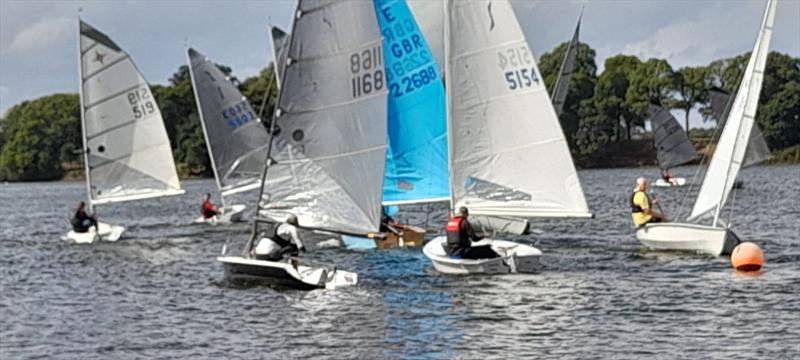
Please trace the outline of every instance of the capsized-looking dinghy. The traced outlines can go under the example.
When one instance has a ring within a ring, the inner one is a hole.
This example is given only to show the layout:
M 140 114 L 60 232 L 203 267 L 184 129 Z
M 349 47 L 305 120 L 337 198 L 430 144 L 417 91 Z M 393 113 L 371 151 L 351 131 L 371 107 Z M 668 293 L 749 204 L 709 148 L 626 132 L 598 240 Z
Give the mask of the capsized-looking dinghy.
M 261 226 L 274 226 L 295 214 L 301 228 L 350 235 L 364 235 L 377 232 L 379 227 L 386 148 L 387 85 L 383 65 L 382 39 L 372 3 L 363 1 L 299 0 L 297 7 L 278 99 L 278 108 L 270 124 L 270 144 L 267 163 L 264 169 L 253 234 L 242 256 L 217 258 L 225 267 L 228 275 L 234 278 L 255 277 L 266 283 L 284 285 L 288 277 L 304 283 L 303 260 L 294 261 L 288 266 L 286 261 L 253 261 L 251 253 L 256 241 L 260 241 Z M 356 283 L 357 279 L 351 272 L 343 275 L 335 267 L 327 266 L 326 277 L 314 286 L 342 285 L 338 281 L 349 278 L 348 286 Z M 317 273 L 319 266 L 307 265 L 312 268 L 307 274 Z
M 179 181 L 169 141 L 160 111 L 148 84 L 128 54 L 107 36 L 79 19 L 79 65 L 81 117 L 85 170 L 89 212 L 93 212 L 94 205 L 149 199 L 183 194 Z M 99 238 L 109 241 L 117 241 L 124 231 L 125 227 L 100 223 L 98 232 L 92 231 L 84 233 L 69 231 L 65 237 L 79 243 L 90 243 Z
M 445 47 L 448 112 L 448 140 L 450 153 L 451 203 L 452 208 L 468 206 L 471 220 L 473 216 L 497 219 L 526 219 L 544 217 L 591 217 L 559 122 L 535 61 L 510 4 L 506 1 L 447 1 L 445 13 Z M 473 261 L 441 256 L 442 237 L 427 245 L 425 253 L 438 269 L 450 269 L 452 261 L 468 263 Z M 516 244 L 516 250 L 501 257 L 508 269 L 529 271 L 531 267 L 514 265 L 513 254 L 524 254 L 528 257 L 540 256 L 541 252 L 529 245 Z M 506 242 L 499 240 L 483 240 L 497 248 L 503 248 Z M 483 267 L 464 267 L 480 272 Z
M 720 217 L 723 207 L 733 188 L 747 149 L 747 145 L 754 123 L 772 31 L 777 0 L 769 0 L 758 37 L 748 63 L 731 112 L 723 130 L 692 211 L 687 221 L 692 222 L 706 220 L 714 216 L 710 225 L 688 223 L 662 223 L 648 224 L 638 229 L 636 233 L 637 238 L 648 247 L 656 249 L 693 251 L 718 256 L 730 253 L 740 240 L 727 225 L 722 225 Z

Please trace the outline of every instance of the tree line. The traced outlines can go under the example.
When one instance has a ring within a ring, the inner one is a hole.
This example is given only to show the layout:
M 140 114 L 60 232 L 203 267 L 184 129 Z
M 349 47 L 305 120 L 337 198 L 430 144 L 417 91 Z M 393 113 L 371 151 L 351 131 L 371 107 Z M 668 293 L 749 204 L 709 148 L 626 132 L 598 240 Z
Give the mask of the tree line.
M 574 157 L 580 159 L 643 132 L 650 102 L 685 112 L 686 127 L 691 109 L 698 109 L 706 121 L 712 121 L 709 100 L 709 90 L 716 87 L 735 94 L 749 57 L 749 53 L 726 59 L 715 60 L 706 66 L 674 68 L 664 59 L 642 59 L 629 55 L 616 55 L 605 60 L 603 72 L 599 74 L 595 60 L 596 52 L 588 45 L 582 42 L 578 48 L 575 70 L 570 81 L 568 96 L 560 120 Z M 79 99 L 78 94 L 53 94 L 18 104 L 9 109 L 0 120 L 0 181 L 61 180 L 70 169 L 80 172 L 82 162 Z M 168 80 L 167 85 L 153 85 L 152 90 L 163 116 L 179 173 L 183 177 L 211 176 L 211 169 L 187 66 L 183 64 Z M 799 146 L 800 142 L 800 59 L 772 51 L 768 57 L 757 117 L 757 122 L 772 150 Z M 257 75 L 240 81 L 233 79 L 263 119 L 271 117 L 277 95 L 273 68 L 271 63 Z M 563 43 L 539 58 L 539 67 L 548 89 L 552 89 L 568 44 Z M 220 66 L 226 74 L 231 74 L 231 68 Z

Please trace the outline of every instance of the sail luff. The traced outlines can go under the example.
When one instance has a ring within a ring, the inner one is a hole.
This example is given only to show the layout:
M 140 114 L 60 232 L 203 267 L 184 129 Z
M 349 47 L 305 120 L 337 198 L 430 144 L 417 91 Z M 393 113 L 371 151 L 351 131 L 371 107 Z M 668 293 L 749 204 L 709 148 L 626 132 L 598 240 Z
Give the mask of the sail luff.
M 752 128 L 750 137 L 748 141 L 742 168 L 745 168 L 771 159 L 771 152 L 757 123 L 754 122 Z M 724 127 L 725 121 L 733 105 L 734 98 L 720 89 L 714 89 L 710 91 L 711 102 L 714 118 L 717 119 L 717 126 L 720 128 Z
M 79 19 L 80 69 L 82 88 L 81 106 L 86 132 L 85 137 L 91 200 L 94 204 L 136 200 L 144 198 L 173 195 L 182 193 L 169 141 L 161 114 L 148 83 L 130 56 L 106 35 Z
M 534 57 L 509 2 L 505 1 L 459 1 L 448 3 L 447 67 L 449 132 L 451 136 L 452 162 L 451 176 L 453 187 L 454 207 L 464 205 L 469 207 L 471 213 L 492 212 L 496 217 L 505 215 L 517 217 L 522 213 L 536 217 L 540 214 L 571 213 L 589 215 L 588 209 L 567 143 Z
M 450 192 L 449 198 L 450 200 L 450 209 L 455 211 L 456 203 L 454 169 L 454 138 L 453 134 L 454 130 L 452 112 L 452 88 L 453 84 L 450 61 L 450 23 L 449 8 L 450 0 L 442 0 L 444 25 L 443 29 L 444 47 L 444 53 L 443 57 L 445 76 L 445 89 L 446 95 L 445 97 L 446 105 L 445 109 L 446 113 L 448 152 L 448 172 L 450 176 L 449 186 Z
M 272 140 L 269 173 L 263 186 L 258 218 L 281 222 L 290 215 L 298 215 L 300 226 L 361 234 L 378 231 L 384 165 L 386 154 L 386 87 L 381 36 L 372 2 L 315 1 L 301 0 L 296 15 L 281 84 L 278 107 L 274 121 L 277 130 Z
M 567 48 L 564 59 L 559 70 L 559 74 L 553 90 L 551 93 L 557 118 L 562 114 L 564 105 L 567 97 L 572 73 L 574 70 L 575 60 L 579 43 L 579 32 L 584 7 L 582 7 L 573 36 Z
M 93 214 L 94 210 L 91 192 L 91 182 L 90 169 L 87 139 L 87 133 L 85 117 L 83 79 L 82 50 L 82 45 L 81 22 L 80 15 L 77 18 L 78 31 L 77 54 L 77 62 L 79 77 L 79 95 L 82 142 L 83 147 L 82 151 L 84 159 L 85 184 L 86 184 L 88 212 Z
M 737 93 L 731 113 L 728 118 L 710 164 L 691 214 L 688 220 L 694 221 L 714 211 L 714 226 L 716 226 L 722 209 L 734 184 L 737 175 L 741 167 L 755 117 L 763 79 L 763 72 L 765 67 L 775 14 L 776 1 L 768 0 L 764 16 L 756 42 Z
M 189 50 L 187 47 L 186 54 L 187 64 L 189 68 L 190 79 L 192 84 L 194 96 L 200 119 L 201 127 L 203 131 L 204 138 L 213 172 L 218 191 L 221 191 L 222 186 L 213 154 L 213 150 L 210 139 L 209 140 L 208 130 L 205 123 L 204 112 L 202 108 L 193 68 L 192 62 L 190 56 Z M 224 196 L 221 196 L 221 201 L 224 208 L 225 204 Z

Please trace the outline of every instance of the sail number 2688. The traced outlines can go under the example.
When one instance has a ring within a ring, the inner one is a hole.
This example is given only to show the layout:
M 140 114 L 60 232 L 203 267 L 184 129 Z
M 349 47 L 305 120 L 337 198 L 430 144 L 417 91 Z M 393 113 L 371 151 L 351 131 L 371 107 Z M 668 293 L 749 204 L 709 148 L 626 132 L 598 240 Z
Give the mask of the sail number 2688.
M 147 115 L 155 113 L 156 108 L 151 98 L 150 93 L 147 88 L 142 87 L 128 93 L 127 96 L 129 103 L 132 107 L 132 111 L 135 119 L 139 119 Z

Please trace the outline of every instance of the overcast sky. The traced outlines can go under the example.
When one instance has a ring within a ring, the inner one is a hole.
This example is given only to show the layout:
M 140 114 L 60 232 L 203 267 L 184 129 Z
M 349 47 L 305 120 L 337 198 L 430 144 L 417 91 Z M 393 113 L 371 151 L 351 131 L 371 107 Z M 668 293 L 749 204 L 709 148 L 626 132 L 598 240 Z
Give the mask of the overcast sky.
M 216 62 L 230 66 L 240 79 L 254 75 L 270 61 L 271 53 L 267 39 L 267 27 L 270 23 L 287 29 L 295 1 L 213 1 L 28 1 L 0 0 L 0 114 L 21 101 L 57 92 L 77 92 L 76 16 L 79 7 L 83 19 L 108 35 L 129 52 L 150 83 L 163 83 L 185 60 L 184 43 L 188 42 Z M 515 11 L 534 53 L 540 55 L 571 36 L 581 5 L 586 4 L 580 39 L 595 48 L 600 69 L 605 58 L 620 53 L 636 55 L 644 59 L 652 57 L 666 58 L 673 66 L 704 65 L 715 59 L 732 56 L 751 50 L 763 15 L 765 0 L 736 0 L 718 1 L 690 0 L 654 1 L 650 0 L 538 1 L 514 1 Z M 800 0 L 781 0 L 778 7 L 771 49 L 800 57 Z

